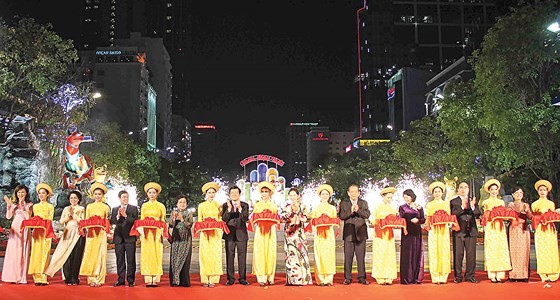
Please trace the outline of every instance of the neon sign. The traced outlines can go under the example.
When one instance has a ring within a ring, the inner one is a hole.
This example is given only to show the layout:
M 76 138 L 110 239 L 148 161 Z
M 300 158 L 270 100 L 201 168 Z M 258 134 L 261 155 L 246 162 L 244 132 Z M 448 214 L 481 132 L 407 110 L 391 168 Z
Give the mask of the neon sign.
M 253 155 L 246 158 L 240 161 L 240 165 L 243 166 L 243 167 L 252 162 L 259 161 L 266 161 L 274 163 L 281 167 L 284 165 L 284 161 L 276 157 L 269 155 L 260 154 L 258 155 Z
M 313 137 L 312 140 L 315 141 L 327 141 L 330 139 L 327 137 L 323 135 L 325 134 L 321 132 L 317 134 L 317 137 Z
M 195 129 L 214 129 L 214 130 L 216 129 L 214 125 L 205 125 L 197 124 L 199 125 L 195 125 Z

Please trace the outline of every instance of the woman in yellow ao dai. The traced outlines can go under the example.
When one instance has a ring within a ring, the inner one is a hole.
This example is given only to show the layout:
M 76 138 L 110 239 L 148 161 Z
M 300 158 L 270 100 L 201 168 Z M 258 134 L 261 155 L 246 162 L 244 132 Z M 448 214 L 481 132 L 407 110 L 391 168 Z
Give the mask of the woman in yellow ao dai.
M 201 281 L 205 287 L 212 287 L 219 282 L 220 277 L 223 273 L 222 262 L 222 230 L 215 229 L 213 230 L 205 230 L 200 232 L 199 250 L 199 260 Z M 217 221 L 221 221 L 221 206 L 215 199 L 216 192 L 219 190 L 219 185 L 213 182 L 209 182 L 202 187 L 202 192 L 205 194 L 206 200 L 198 205 L 198 214 L 197 221 L 202 222 L 207 218 L 211 218 Z
M 254 273 L 260 286 L 264 286 L 267 282 L 270 285 L 274 285 L 275 267 L 276 267 L 277 241 L 276 235 L 277 225 L 275 224 L 267 228 L 258 223 L 255 229 L 253 253 L 253 275 Z M 278 213 L 278 206 L 272 201 L 271 197 L 274 192 L 274 186 L 269 182 L 263 181 L 258 185 L 257 190 L 260 192 L 261 200 L 255 203 L 253 213 L 261 213 L 266 210 L 268 210 L 276 214 Z
M 144 227 L 140 234 L 141 247 L 140 266 L 141 275 L 144 275 L 145 282 L 147 287 L 157 287 L 163 272 L 163 239 L 162 241 L 163 232 L 163 228 L 148 228 Z M 141 220 L 149 217 L 162 222 L 166 223 L 166 210 L 165 205 L 158 201 L 157 197 L 161 191 L 161 187 L 158 183 L 150 182 L 143 187 L 148 199 L 141 207 Z
M 398 210 L 391 204 L 393 195 L 396 189 L 392 187 L 388 187 L 383 189 L 380 193 L 383 198 L 383 202 L 377 206 L 372 214 L 372 223 L 375 227 L 372 248 L 375 252 L 372 258 L 372 278 L 373 276 L 379 285 L 391 285 L 393 280 L 397 278 L 396 252 L 393 228 L 389 227 L 382 229 L 379 226 L 378 221 L 389 215 L 398 215 Z
M 553 222 L 546 225 L 538 224 L 535 230 L 534 238 L 537 263 L 537 272 L 543 282 L 550 282 L 558 280 L 560 271 L 559 252 L 556 226 Z M 548 194 L 552 188 L 552 184 L 546 180 L 540 180 L 535 183 L 535 188 L 539 195 L 539 199 L 532 203 L 531 208 L 534 215 L 543 214 L 550 210 L 555 211 L 555 204 L 547 198 Z
M 502 219 L 498 219 L 491 222 L 488 220 L 484 230 L 484 243 L 485 267 L 488 273 L 488 276 L 492 283 L 498 283 L 505 279 L 507 271 L 511 270 L 511 265 L 506 227 Z M 501 185 L 499 181 L 495 179 L 490 179 L 485 183 L 484 188 L 490 195 L 490 197 L 482 202 L 482 207 L 484 211 L 489 211 L 496 207 L 502 206 L 505 207 L 505 203 L 502 199 L 498 199 L 499 192 Z
M 451 269 L 451 265 L 450 232 L 447 224 L 440 224 L 438 225 L 430 225 L 430 229 L 428 232 L 428 250 L 429 266 L 432 282 L 436 284 L 445 284 Z M 443 193 L 445 189 L 445 184 L 442 182 L 434 182 L 429 186 L 430 191 L 435 198 L 426 205 L 426 213 L 428 218 L 440 210 L 450 214 L 450 205 L 448 201 L 443 200 Z
M 332 286 L 334 274 L 336 273 L 336 254 L 335 245 L 336 247 L 335 236 L 333 226 L 329 226 L 328 228 L 323 227 L 315 228 L 314 237 L 314 247 L 315 277 L 318 285 L 323 286 Z M 324 184 L 318 187 L 317 192 L 321 200 L 319 204 L 312 212 L 311 218 L 315 219 L 320 217 L 324 214 L 330 218 L 337 218 L 337 211 L 335 207 L 328 202 L 333 192 L 332 186 Z
M 35 284 L 39 286 L 48 285 L 47 276 L 45 273 L 49 259 L 51 247 L 52 238 L 47 238 L 45 229 L 37 228 L 33 228 L 31 236 L 31 252 L 29 260 L 29 265 L 28 274 L 32 274 Z M 51 187 L 44 183 L 41 183 L 36 186 L 36 190 L 40 203 L 33 205 L 33 215 L 41 217 L 43 219 L 52 221 L 54 216 L 54 206 L 48 202 L 48 198 L 52 195 L 52 191 Z
M 107 246 L 107 235 L 105 229 L 98 227 L 88 228 L 87 231 L 86 240 L 84 248 L 84 252 L 80 269 L 80 275 L 88 277 L 88 284 L 93 287 L 99 287 L 105 282 L 106 272 Z M 110 219 L 110 208 L 105 202 L 104 196 L 107 191 L 107 187 L 100 183 L 94 183 L 91 188 L 94 200 L 94 202 L 86 206 L 86 219 L 96 216 L 106 219 Z

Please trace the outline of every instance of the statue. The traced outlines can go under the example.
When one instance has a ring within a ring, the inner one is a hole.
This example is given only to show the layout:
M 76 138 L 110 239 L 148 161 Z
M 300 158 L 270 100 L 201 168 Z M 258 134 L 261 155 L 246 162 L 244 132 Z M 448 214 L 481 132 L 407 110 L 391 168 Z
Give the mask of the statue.
M 451 200 L 457 195 L 456 192 L 456 182 L 458 181 L 458 177 L 454 177 L 453 179 L 448 179 L 448 178 L 444 176 L 444 180 L 446 187 L 446 194 L 445 201 L 449 202 Z
M 92 142 L 93 138 L 90 136 L 86 136 L 75 128 L 71 128 L 67 130 L 67 135 L 64 150 L 66 171 L 63 175 L 63 185 L 64 189 L 76 189 L 88 192 L 89 185 L 93 182 L 94 169 L 90 157 L 81 153 L 79 147 L 82 142 Z

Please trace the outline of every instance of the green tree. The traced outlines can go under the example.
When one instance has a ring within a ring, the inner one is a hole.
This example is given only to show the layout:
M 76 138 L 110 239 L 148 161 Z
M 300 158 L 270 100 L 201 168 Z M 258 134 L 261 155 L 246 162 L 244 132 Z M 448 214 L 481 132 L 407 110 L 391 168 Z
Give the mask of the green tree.
M 449 160 L 449 143 L 435 117 L 431 116 L 426 116 L 419 120 L 412 122 L 409 130 L 401 134 L 400 139 L 394 143 L 392 147 L 394 154 L 395 164 L 401 168 L 403 174 L 413 174 L 417 177 L 429 181 L 436 179 L 443 179 L 444 176 L 452 176 L 453 162 Z
M 78 56 L 71 40 L 65 40 L 52 31 L 52 25 L 43 25 L 36 23 L 34 19 L 26 18 L 20 20 L 14 27 L 3 23 L 0 26 L 0 107 L 6 111 L 6 115 L 10 117 L 19 114 L 27 113 L 33 116 L 41 116 L 44 108 L 44 101 L 43 96 L 53 91 L 63 82 L 69 67 L 78 61 Z M 39 97 L 31 97 L 35 94 Z
M 160 196 L 161 201 L 167 204 L 167 207 L 170 208 L 174 206 L 176 197 L 179 195 L 187 195 L 188 206 L 196 208 L 200 202 L 204 200 L 201 189 L 204 183 L 211 181 L 210 175 L 206 172 L 190 163 L 174 163 L 166 160 L 162 160 L 161 168 L 159 170 L 160 180 L 163 190 Z
M 145 183 L 153 181 L 157 182 L 160 180 L 158 171 L 161 165 L 159 156 L 155 153 L 149 151 L 144 147 L 135 143 L 130 137 L 123 133 L 118 124 L 96 121 L 92 121 L 87 124 L 82 131 L 93 136 L 95 140 L 93 143 L 82 144 L 82 151 L 85 155 L 89 155 L 95 166 L 99 166 L 106 165 L 107 176 L 113 177 L 121 179 L 135 186 L 138 190 L 139 196 L 143 197 L 143 187 Z
M 82 81 L 82 75 L 83 65 L 78 64 L 78 55 L 70 40 L 64 40 L 53 31 L 51 24 L 43 25 L 36 23 L 34 19 L 25 18 L 12 25 L 0 23 L 0 109 L 3 115 L 12 118 L 16 115 L 27 114 L 35 118 L 35 133 L 42 141 L 41 146 L 42 150 L 40 159 L 46 166 L 41 176 L 43 180 L 54 186 L 64 171 L 63 155 L 61 149 L 63 149 L 66 129 L 71 126 L 81 125 L 86 119 L 90 108 L 94 102 L 92 91 L 93 87 L 92 83 Z M 78 105 L 73 100 L 80 100 Z M 1 131 L 0 136 L 5 136 Z
M 488 134 L 485 130 L 481 129 L 478 123 L 482 112 L 478 101 L 478 97 L 471 80 L 464 82 L 452 83 L 446 91 L 445 98 L 439 101 L 440 109 L 437 113 L 437 121 L 448 143 L 447 148 L 446 162 L 449 164 L 447 177 L 456 176 L 463 179 L 472 178 L 479 179 L 479 184 L 482 179 L 483 175 L 493 173 L 489 168 L 489 139 Z
M 477 96 L 475 100 L 479 109 L 478 124 L 480 130 L 484 130 L 488 137 L 490 149 L 488 158 L 496 174 L 507 173 L 517 169 L 528 169 L 537 177 L 551 179 L 556 189 L 559 183 L 560 167 L 558 163 L 560 156 L 560 111 L 555 107 L 550 105 L 551 97 L 560 94 L 560 34 L 549 32 L 546 27 L 560 15 L 559 4 L 555 1 L 536 1 L 536 4 L 529 4 L 512 10 L 510 15 L 500 18 L 485 37 L 481 50 L 476 52 L 473 62 L 476 76 L 474 83 Z

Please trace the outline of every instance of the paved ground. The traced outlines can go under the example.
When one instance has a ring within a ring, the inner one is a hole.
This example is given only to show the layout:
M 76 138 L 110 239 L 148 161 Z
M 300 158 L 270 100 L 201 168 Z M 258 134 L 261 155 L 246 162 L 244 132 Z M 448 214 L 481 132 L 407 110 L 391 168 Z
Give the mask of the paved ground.
M 280 273 L 285 271 L 283 243 L 283 237 L 280 230 L 277 234 L 278 246 L 277 265 L 277 269 Z M 343 246 L 343 242 L 340 236 L 336 240 L 336 250 L 337 272 L 343 272 L 344 257 Z M 199 255 L 198 239 L 193 239 L 193 252 L 191 266 L 191 273 L 199 273 L 198 255 Z M 107 273 L 116 273 L 116 263 L 114 250 L 108 250 Z M 372 245 L 371 239 L 367 241 L 366 264 L 366 272 L 371 273 Z M 484 270 L 483 260 L 484 256 L 483 249 L 483 245 L 477 245 L 477 270 Z M 169 269 L 169 256 L 170 246 L 165 240 L 164 249 L 164 259 L 163 263 L 165 272 Z M 252 255 L 252 233 L 250 233 L 250 237 L 248 250 L 247 267 L 249 273 L 251 269 Z M 308 244 L 308 250 L 311 262 L 313 265 L 313 238 L 311 234 L 307 235 Z M 534 246 L 531 247 L 531 270 L 536 269 L 536 262 Z M 396 240 L 397 248 L 397 260 L 399 259 L 400 241 L 398 235 Z M 139 268 L 140 248 L 137 248 L 137 270 L 139 273 Z M 426 263 L 425 262 L 426 271 L 428 271 L 427 253 L 425 253 Z M 223 250 L 223 263 L 225 272 L 225 253 Z M 0 257 L 0 266 L 3 265 L 3 261 L 4 257 Z M 354 262 L 354 271 L 357 271 Z M 427 244 L 424 249 L 427 250 Z M 370 237 L 373 235 L 370 232 Z

